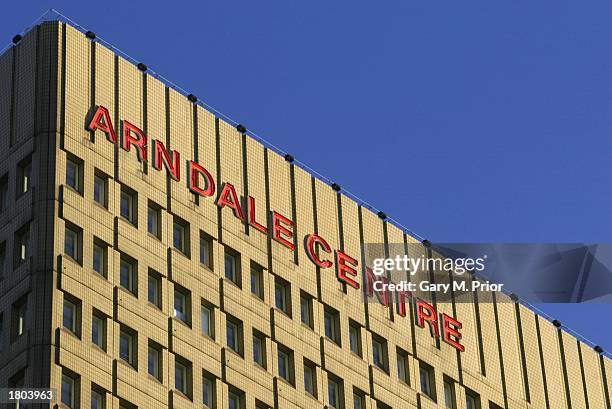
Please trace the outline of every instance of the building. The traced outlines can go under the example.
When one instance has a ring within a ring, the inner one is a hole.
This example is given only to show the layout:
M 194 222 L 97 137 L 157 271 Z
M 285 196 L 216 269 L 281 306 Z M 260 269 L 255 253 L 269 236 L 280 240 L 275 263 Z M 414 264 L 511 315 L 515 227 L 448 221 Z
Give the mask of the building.
M 37 24 L 0 57 L 0 387 L 55 387 L 55 407 L 91 408 L 353 408 L 560 409 L 610 409 L 612 366 L 609 357 L 502 293 L 494 303 L 437 303 L 434 310 L 449 316 L 449 332 L 431 336 L 437 327 L 417 318 L 414 302 L 408 304 L 410 313 L 375 302 L 363 302 L 363 243 L 419 243 L 412 236 L 343 194 L 339 186 L 322 182 L 298 166 L 290 155 L 280 155 L 204 108 L 193 95 L 185 96 L 147 73 L 147 67 L 117 55 L 95 37 L 59 20 Z

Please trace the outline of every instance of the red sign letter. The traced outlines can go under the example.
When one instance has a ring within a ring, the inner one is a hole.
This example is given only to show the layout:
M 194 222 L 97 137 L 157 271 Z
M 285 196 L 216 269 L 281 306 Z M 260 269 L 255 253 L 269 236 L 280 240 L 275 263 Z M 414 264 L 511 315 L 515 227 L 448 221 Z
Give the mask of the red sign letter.
M 266 234 L 268 233 L 268 231 L 267 227 L 262 225 L 258 222 L 256 221 L 256 217 L 255 200 L 253 197 L 249 196 L 248 201 L 248 212 L 249 218 L 248 223 L 255 228 L 260 231 Z
M 318 256 L 315 250 L 315 244 L 319 244 L 326 252 L 331 253 L 331 248 L 327 242 L 320 236 L 316 234 L 312 234 L 307 237 L 306 244 L 306 251 L 310 259 L 318 266 L 322 268 L 328 268 L 332 266 L 332 262 L 328 260 L 321 260 Z
M 108 140 L 116 144 L 117 140 L 115 131 L 113 127 L 109 112 L 106 108 L 102 106 L 98 106 L 96 111 L 93 116 L 91 121 L 87 127 L 88 130 L 95 132 L 96 130 L 100 130 L 106 134 Z
M 235 189 L 231 183 L 225 183 L 219 196 L 216 203 L 220 208 L 227 206 L 233 209 L 234 215 L 240 219 L 244 221 L 244 217 Z
M 356 289 L 360 289 L 360 285 L 351 277 L 357 277 L 357 272 L 355 268 L 358 264 L 357 260 L 353 258 L 345 253 L 337 249 L 336 254 L 336 258 L 337 278 L 345 282 L 349 285 Z
M 443 340 L 457 349 L 462 352 L 465 350 L 464 346 L 459 343 L 462 337 L 461 333 L 459 331 L 462 327 L 461 323 L 455 319 L 443 313 Z
M 406 301 L 410 296 L 411 298 L 411 293 L 407 291 L 401 291 L 397 293 L 398 299 L 398 314 L 403 317 L 407 316 L 406 315 Z
M 122 138 L 121 145 L 124 150 L 129 152 L 133 144 L 137 149 L 138 157 L 140 161 L 147 161 L 147 138 L 143 131 L 134 125 L 129 122 L 125 120 L 122 123 Z M 135 138 L 132 134 L 136 134 Z
M 292 228 L 293 226 L 293 222 L 284 216 L 280 214 L 273 210 L 272 217 L 272 223 L 273 229 L 272 231 L 274 239 L 284 245 L 291 250 L 295 249 L 295 244 L 287 239 L 293 239 L 293 232 L 283 225 L 284 224 Z
M 390 297 L 388 289 L 385 285 L 389 283 L 389 280 L 385 277 L 381 276 L 377 276 L 373 273 L 372 268 L 366 267 L 366 273 L 367 285 L 366 289 L 367 291 L 367 295 L 370 297 L 375 294 L 379 302 L 384 306 L 388 307 L 390 303 Z M 383 290 L 375 291 L 374 284 L 376 282 L 381 282 Z
M 439 331 L 437 318 L 437 314 L 433 306 L 422 300 L 416 300 L 417 314 L 417 325 L 424 328 L 424 322 L 427 321 L 431 329 L 434 333 L 436 337 L 439 337 Z M 427 313 L 424 312 L 427 311 Z
M 188 186 L 193 193 L 208 197 L 213 196 L 215 192 L 215 184 L 213 179 L 209 172 L 203 167 L 195 162 L 190 160 L 188 163 L 188 171 L 189 175 Z M 199 175 L 203 176 L 205 180 L 206 189 L 202 189 L 199 185 Z
M 170 160 L 170 157 L 163 143 L 157 140 L 154 140 L 153 145 L 153 167 L 158 170 L 161 170 L 162 164 L 163 163 L 166 169 L 174 180 L 180 181 L 180 154 L 177 150 L 172 151 L 172 160 Z

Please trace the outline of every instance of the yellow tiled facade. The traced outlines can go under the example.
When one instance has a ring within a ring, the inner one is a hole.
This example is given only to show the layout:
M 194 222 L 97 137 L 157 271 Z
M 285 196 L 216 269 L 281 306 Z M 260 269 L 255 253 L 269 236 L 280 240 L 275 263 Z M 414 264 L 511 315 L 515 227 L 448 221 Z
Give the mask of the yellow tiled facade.
M 363 243 L 418 243 L 413 238 L 232 126 L 71 26 L 52 21 L 35 27 L 0 58 L 0 157 L 0 252 L 3 276 L 0 285 L 0 387 L 54 387 L 57 394 L 53 407 L 104 408 L 329 408 L 582 409 L 610 409 L 612 361 L 527 308 L 498 294 L 496 303 L 438 303 L 436 308 L 462 322 L 464 353 L 432 337 L 427 329 L 416 326 L 412 313 L 403 316 L 379 303 L 364 303 L 361 291 L 340 283 L 332 269 L 318 269 L 303 250 L 305 235 L 315 232 L 326 239 L 332 249 L 341 249 L 360 261 L 358 283 L 362 278 Z M 96 105 L 107 107 L 118 134 L 120 120 L 128 120 L 150 136 L 207 168 L 220 191 L 224 182 L 231 182 L 239 195 L 256 199 L 255 218 L 264 225 L 272 209 L 294 221 L 295 252 L 238 219 L 229 208 L 218 208 L 212 198 L 198 197 L 187 188 L 185 173 L 179 183 L 137 158 L 134 146 L 129 152 L 85 127 Z

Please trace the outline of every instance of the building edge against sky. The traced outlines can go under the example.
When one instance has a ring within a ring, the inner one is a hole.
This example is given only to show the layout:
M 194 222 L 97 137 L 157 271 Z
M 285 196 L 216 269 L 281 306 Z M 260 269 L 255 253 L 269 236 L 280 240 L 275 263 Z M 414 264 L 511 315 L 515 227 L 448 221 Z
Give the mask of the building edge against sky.
M 200 407 L 208 401 L 212 407 L 282 408 L 351 407 L 355 400 L 365 408 L 434 408 L 453 400 L 458 408 L 583 408 L 610 408 L 611 360 L 532 311 L 500 294 L 496 303 L 434 303 L 437 310 L 462 322 L 464 352 L 430 335 L 428 327 L 419 328 L 412 313 L 403 315 L 378 303 L 363 303 L 361 290 L 338 280 L 333 268 L 320 267 L 308 257 L 303 240 L 314 233 L 339 254 L 347 254 L 360 262 L 356 281 L 362 283 L 363 243 L 416 243 L 415 239 L 250 137 L 166 85 L 71 26 L 60 22 L 47 22 L 33 28 L 0 58 L 0 254 L 4 259 L 0 295 L 0 387 L 53 386 L 69 406 L 89 407 L 90 401 L 114 408 Z M 118 137 L 130 124 L 150 137 L 150 149 L 158 143 L 205 167 L 220 194 L 229 186 L 253 205 L 241 217 L 256 223 L 240 222 L 237 208 L 221 208 L 209 197 L 191 192 L 185 166 L 177 182 L 164 170 L 173 157 L 112 142 L 104 132 L 91 132 L 86 128 L 97 106 L 106 107 Z M 272 230 L 274 220 L 294 233 L 264 234 L 261 230 Z M 280 215 L 269 220 L 270 211 Z

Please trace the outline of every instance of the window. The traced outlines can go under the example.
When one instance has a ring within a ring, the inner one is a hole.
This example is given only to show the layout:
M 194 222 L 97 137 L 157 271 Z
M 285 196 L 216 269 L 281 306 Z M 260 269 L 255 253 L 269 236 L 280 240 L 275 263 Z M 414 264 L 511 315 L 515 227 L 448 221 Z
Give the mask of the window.
M 278 348 L 278 372 L 279 376 L 288 382 L 293 385 L 294 383 L 294 364 L 293 351 L 283 346 L 279 345 Z
M 11 340 L 14 341 L 19 337 L 25 333 L 26 326 L 27 308 L 27 295 L 22 297 L 13 304 L 12 309 L 11 337 Z
M 203 334 L 214 339 L 214 324 L 213 315 L 214 307 L 211 305 L 203 301 L 201 307 L 201 329 Z
M 358 323 L 351 320 L 349 322 L 349 337 L 350 351 L 356 354 L 360 357 L 362 357 L 361 329 Z
M 68 155 L 66 166 L 66 185 L 67 185 L 78 192 L 82 195 L 83 193 L 83 162 L 79 159 L 71 155 Z
M 398 379 L 405 383 L 409 383 L 408 374 L 408 353 L 401 348 L 397 348 L 396 352 L 397 362 L 397 373 Z
M 100 388 L 96 386 L 92 386 L 91 395 L 91 409 L 105 409 L 106 405 L 106 393 Z
M 120 330 L 119 351 L 120 358 L 135 368 L 137 360 L 135 355 L 137 350 L 136 345 L 136 334 L 131 330 L 126 328 Z
M 189 233 L 189 224 L 176 216 L 174 216 L 173 231 L 173 245 L 175 249 L 176 249 L 188 257 L 191 255 L 189 250 L 190 246 Z
M 330 407 L 335 409 L 339 409 L 343 408 L 343 403 L 342 384 L 340 379 L 336 377 L 331 374 L 328 374 L 328 403 Z
M 316 398 L 317 396 L 316 368 L 315 364 L 307 360 L 304 360 L 304 385 L 305 391 L 311 395 Z
M 211 409 L 215 408 L 216 388 L 216 382 L 214 377 L 211 373 L 204 372 L 203 377 L 203 402 L 206 407 Z
M 124 186 L 121 188 L 120 205 L 120 216 L 135 226 L 137 225 L 137 194 L 132 190 Z
M 157 205 L 150 201 L 149 202 L 147 212 L 147 231 L 154 236 L 159 239 L 161 239 L 161 208 Z
M 213 266 L 212 259 L 213 261 L 212 250 L 212 244 L 213 240 L 212 237 L 201 231 L 200 234 L 200 246 L 199 250 L 200 256 L 200 263 L 206 267 L 212 270 Z
M 66 222 L 65 233 L 64 253 L 71 258 L 77 262 L 81 263 L 82 249 L 82 230 L 71 224 L 67 223 Z
M 241 355 L 243 354 L 243 339 L 242 322 L 235 318 L 228 315 L 227 318 L 227 341 L 227 346 L 231 349 L 237 353 Z
M 290 285 L 288 282 L 277 276 L 275 278 L 275 304 L 276 308 L 280 310 L 289 316 L 291 316 L 291 290 Z
M 489 409 L 503 409 L 502 407 L 490 401 L 489 402 Z
M 191 324 L 191 296 L 189 292 L 185 289 L 175 284 L 174 299 L 174 317 L 185 323 L 189 325 Z
M 243 409 L 245 404 L 244 393 L 244 392 L 238 390 L 238 389 L 231 387 L 229 391 L 228 396 L 229 409 Z
M 373 334 L 372 340 L 373 358 L 374 365 L 383 370 L 388 372 L 388 359 L 387 342 L 382 338 Z
M 23 388 L 25 383 L 25 368 L 24 368 L 20 370 L 15 374 L 8 380 L 8 387 L 12 389 L 16 389 Z M 15 409 L 19 409 L 23 406 L 20 406 L 20 400 L 16 400 L 18 402 L 8 407 L 11 407 Z
M 255 402 L 255 409 L 271 409 L 271 406 L 268 405 L 256 399 Z
M 106 351 L 106 317 L 101 313 L 95 310 L 94 311 L 92 317 L 92 343 L 97 346 Z
M 161 381 L 161 366 L 162 360 L 161 347 L 157 344 L 149 340 L 147 361 L 148 369 L 148 374 Z
M 337 344 L 341 346 L 340 335 L 339 315 L 338 311 L 326 306 L 324 312 L 324 318 L 325 336 Z
M 192 367 L 190 362 L 181 358 L 177 356 L 175 362 L 175 388 L 187 397 L 191 398 L 191 393 L 192 387 L 191 383 L 192 375 Z
M 122 255 L 120 262 L 120 285 L 127 290 L 135 295 L 137 294 L 137 287 L 136 285 L 137 281 L 135 276 L 136 274 L 136 265 L 135 261 Z
M 64 295 L 63 314 L 63 327 L 67 329 L 76 335 L 80 335 L 79 325 L 80 317 L 80 304 L 76 300 L 72 299 L 66 294 Z
M 390 409 L 392 408 L 388 405 L 382 402 L 378 401 L 376 401 L 376 409 Z
M 148 279 L 148 286 L 147 290 L 148 298 L 148 302 L 161 309 L 161 276 L 157 273 L 152 270 L 149 270 Z
M 436 399 L 435 384 L 435 380 L 434 369 L 430 366 L 424 363 L 425 362 L 420 362 L 419 367 L 419 373 L 421 388 L 421 392 L 430 398 L 435 401 Z
M 108 204 L 108 199 L 107 201 L 108 193 L 108 177 L 97 170 L 96 169 L 94 177 L 94 192 L 93 190 L 94 201 L 105 208 L 107 208 Z
M 93 270 L 97 273 L 103 277 L 107 277 L 107 251 L 108 247 L 105 243 L 98 239 L 94 237 L 93 244 Z
M 263 273 L 264 269 L 259 265 L 251 261 L 251 293 L 258 297 L 258 298 L 262 300 L 264 299 L 263 280 Z
M 9 198 L 8 183 L 8 174 L 6 174 L 1 177 L 0 178 L 0 213 L 8 209 Z
M 6 242 L 1 242 L 0 245 L 0 279 L 2 279 L 7 270 L 6 265 Z
M 454 381 L 444 376 L 444 385 L 445 405 L 446 409 L 457 409 L 456 397 L 455 392 Z
M 466 409 L 481 409 L 480 401 L 480 397 L 477 393 L 466 388 Z
M 77 408 L 77 401 L 76 397 L 77 393 L 76 386 L 76 380 L 70 375 L 64 373 L 62 374 L 61 395 L 61 402 L 65 405 L 70 408 Z
M 137 409 L 139 408 L 135 405 L 125 400 L 121 399 L 119 399 L 119 409 Z
M 354 409 L 364 409 L 366 408 L 365 403 L 365 393 L 362 391 L 356 388 L 354 388 L 353 395 Z
M 300 295 L 300 308 L 301 322 L 306 325 L 311 329 L 314 327 L 313 320 L 313 308 L 312 297 L 308 294 L 302 291 Z
M 261 366 L 261 367 L 266 368 L 266 345 L 265 338 L 264 334 L 254 330 L 253 335 L 253 358 L 254 362 Z
M 14 243 L 15 249 L 15 265 L 17 266 L 23 263 L 27 260 L 30 255 L 31 248 L 30 237 L 30 227 L 28 222 L 18 230 L 15 234 L 15 239 Z
M 26 193 L 31 189 L 32 185 L 32 159 L 31 155 L 30 155 L 18 163 L 17 176 L 17 187 L 16 191 L 18 196 L 20 196 Z
M 224 259 L 225 277 L 240 287 L 241 280 L 240 273 L 240 268 L 239 255 L 234 251 L 226 247 Z

